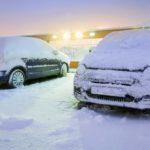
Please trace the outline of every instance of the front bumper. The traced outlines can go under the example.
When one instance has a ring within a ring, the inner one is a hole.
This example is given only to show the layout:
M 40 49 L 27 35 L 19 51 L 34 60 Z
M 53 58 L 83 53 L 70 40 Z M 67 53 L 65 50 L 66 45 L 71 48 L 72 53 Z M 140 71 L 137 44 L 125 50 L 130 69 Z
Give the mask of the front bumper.
M 141 109 L 141 110 L 146 109 L 150 109 L 150 96 L 144 96 L 140 98 L 135 98 L 131 96 L 127 96 L 123 97 L 117 96 L 99 95 L 97 95 L 91 94 L 90 90 L 86 90 L 81 87 L 76 87 L 75 85 L 74 90 L 74 94 L 76 98 L 80 101 L 92 103 L 104 105 L 113 106 L 124 107 L 128 108 Z

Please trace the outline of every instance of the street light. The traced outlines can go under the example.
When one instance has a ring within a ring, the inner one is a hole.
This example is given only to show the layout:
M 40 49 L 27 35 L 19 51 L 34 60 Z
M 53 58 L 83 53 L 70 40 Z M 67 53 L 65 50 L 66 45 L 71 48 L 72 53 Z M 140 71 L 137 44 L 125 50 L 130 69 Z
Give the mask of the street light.
M 79 32 L 78 31 L 75 35 L 77 39 L 79 39 L 83 38 L 83 33 Z
M 69 32 L 65 32 L 63 36 L 64 41 L 65 40 L 69 40 L 71 38 L 71 34 Z
M 96 33 L 94 32 L 90 32 L 89 35 L 91 37 L 95 37 Z
M 57 35 L 52 35 L 52 39 L 54 39 L 54 40 L 58 38 Z

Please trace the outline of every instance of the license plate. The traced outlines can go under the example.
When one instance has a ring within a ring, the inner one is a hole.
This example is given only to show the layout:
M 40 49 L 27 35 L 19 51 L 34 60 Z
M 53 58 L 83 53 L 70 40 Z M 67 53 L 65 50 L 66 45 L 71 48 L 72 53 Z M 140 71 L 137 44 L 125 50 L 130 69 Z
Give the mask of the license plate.
M 101 95 L 116 96 L 121 96 L 121 97 L 125 96 L 125 93 L 122 88 L 108 87 L 98 86 L 100 87 L 92 87 L 91 92 L 93 94 Z

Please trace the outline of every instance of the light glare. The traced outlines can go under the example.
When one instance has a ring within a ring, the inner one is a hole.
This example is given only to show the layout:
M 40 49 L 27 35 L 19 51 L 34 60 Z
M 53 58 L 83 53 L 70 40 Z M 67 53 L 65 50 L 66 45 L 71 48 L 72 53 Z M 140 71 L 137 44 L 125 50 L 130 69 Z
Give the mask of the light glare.
M 76 38 L 80 39 L 81 38 L 83 37 L 83 33 L 79 32 L 76 33 Z
M 53 39 L 57 39 L 58 38 L 57 35 L 53 35 L 52 38 Z
M 71 38 L 71 34 L 69 32 L 65 32 L 67 33 L 64 33 L 63 38 L 65 40 L 69 40 Z
M 93 37 L 97 34 L 94 32 L 93 32 L 89 33 L 90 38 L 91 37 Z

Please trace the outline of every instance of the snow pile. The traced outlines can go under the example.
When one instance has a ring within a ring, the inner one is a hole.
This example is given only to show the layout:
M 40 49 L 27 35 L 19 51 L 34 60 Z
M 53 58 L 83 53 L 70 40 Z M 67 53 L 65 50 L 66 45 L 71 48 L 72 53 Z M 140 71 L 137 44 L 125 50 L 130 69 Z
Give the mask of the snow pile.
M 137 30 L 117 32 L 112 33 L 105 38 L 104 39 L 95 49 L 93 53 L 89 54 L 83 61 L 82 63 L 88 66 L 88 67 L 97 68 L 126 69 L 133 70 L 144 69 L 144 67 L 150 66 L 150 61 L 149 57 L 150 53 L 150 30 L 144 29 L 142 30 Z
M 135 114 L 130 114 L 117 111 L 115 112 L 109 110 L 105 110 L 98 113 L 94 112 L 85 108 L 78 112 L 77 116 L 79 122 L 81 134 L 82 135 L 83 149 L 86 150 L 138 150 L 148 150 L 149 148 L 150 139 L 149 124 L 149 115 L 139 114 L 133 115 Z
M 82 150 L 79 130 L 76 122 L 73 117 L 76 110 L 73 109 L 72 103 L 74 103 L 73 90 L 73 74 L 68 74 L 68 76 L 63 78 L 53 78 L 45 82 L 28 85 L 20 89 L 4 90 L 0 90 L 0 149 L 3 150 Z

